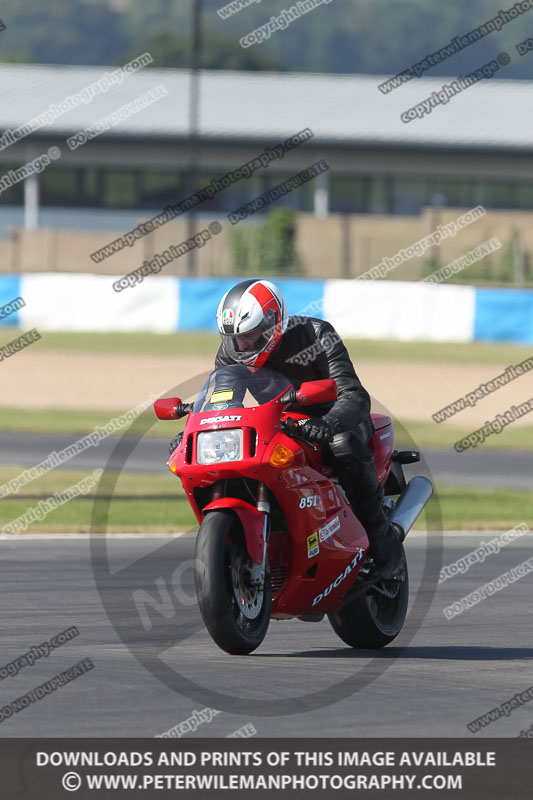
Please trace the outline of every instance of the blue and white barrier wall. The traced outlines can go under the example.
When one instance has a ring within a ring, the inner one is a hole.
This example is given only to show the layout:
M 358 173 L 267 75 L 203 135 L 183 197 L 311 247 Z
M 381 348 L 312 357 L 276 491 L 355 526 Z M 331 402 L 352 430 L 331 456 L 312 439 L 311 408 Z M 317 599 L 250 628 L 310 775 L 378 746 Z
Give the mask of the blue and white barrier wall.
M 275 278 L 288 302 L 289 314 L 303 313 L 328 319 L 342 336 L 382 339 L 464 342 L 481 341 L 500 341 L 533 344 L 533 290 L 482 289 L 466 286 L 409 282 L 289 279 Z M 116 293 L 111 286 L 118 276 L 62 273 L 33 273 L 18 275 L 0 275 L 0 326 L 14 326 L 25 330 L 35 327 L 42 331 L 142 331 L 166 333 L 179 331 L 216 330 L 215 313 L 221 297 L 239 278 L 203 278 L 195 279 L 160 276 L 146 279 L 140 284 Z M 19 296 L 25 305 L 9 313 L 1 310 Z

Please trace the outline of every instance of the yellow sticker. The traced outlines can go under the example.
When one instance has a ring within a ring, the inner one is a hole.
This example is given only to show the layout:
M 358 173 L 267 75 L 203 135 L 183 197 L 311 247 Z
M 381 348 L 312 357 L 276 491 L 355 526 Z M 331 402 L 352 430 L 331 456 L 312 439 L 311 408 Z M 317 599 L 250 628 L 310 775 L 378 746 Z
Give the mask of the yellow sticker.
M 211 404 L 215 403 L 228 401 L 233 399 L 234 390 L 221 390 L 219 391 L 215 391 L 212 395 L 210 401 Z
M 307 537 L 307 544 L 308 558 L 313 557 L 319 553 L 319 548 L 318 531 L 314 532 L 314 533 Z

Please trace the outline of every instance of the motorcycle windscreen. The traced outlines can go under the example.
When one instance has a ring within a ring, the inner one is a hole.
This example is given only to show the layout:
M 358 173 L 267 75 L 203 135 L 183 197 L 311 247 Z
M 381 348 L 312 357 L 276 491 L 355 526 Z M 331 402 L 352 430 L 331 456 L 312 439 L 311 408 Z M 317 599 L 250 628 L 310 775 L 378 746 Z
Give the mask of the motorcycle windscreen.
M 272 370 L 241 365 L 229 365 L 216 370 L 210 375 L 199 394 L 193 406 L 193 412 L 201 412 L 216 411 L 234 408 L 249 408 L 267 403 L 280 395 L 291 385 L 287 378 Z

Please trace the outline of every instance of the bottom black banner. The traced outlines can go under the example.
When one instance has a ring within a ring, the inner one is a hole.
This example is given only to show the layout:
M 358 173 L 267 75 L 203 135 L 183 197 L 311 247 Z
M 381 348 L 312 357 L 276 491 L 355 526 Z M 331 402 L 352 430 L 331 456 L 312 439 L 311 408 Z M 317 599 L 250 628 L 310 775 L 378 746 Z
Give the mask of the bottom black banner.
M 138 795 L 146 799 L 176 796 L 184 798 L 250 797 L 275 795 L 282 798 L 390 798 L 396 800 L 406 797 L 499 800 L 532 798 L 533 741 L 526 739 L 405 739 L 258 739 L 250 740 L 186 739 L 116 739 L 28 739 L 0 740 L 1 797 L 7 800 L 56 800 L 61 797 L 122 799 Z

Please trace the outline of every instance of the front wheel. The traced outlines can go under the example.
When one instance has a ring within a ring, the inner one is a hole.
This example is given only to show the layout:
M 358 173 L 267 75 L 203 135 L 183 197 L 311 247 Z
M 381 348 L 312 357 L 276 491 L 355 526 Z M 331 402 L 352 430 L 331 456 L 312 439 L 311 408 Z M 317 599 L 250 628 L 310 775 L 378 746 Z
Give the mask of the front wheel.
M 328 614 L 328 618 L 336 634 L 347 644 L 354 648 L 375 649 L 381 648 L 393 641 L 403 628 L 407 610 L 409 589 L 407 563 L 404 551 L 403 553 L 403 570 L 398 579 L 383 581 L 368 589 L 365 594 L 359 596 L 348 602 L 340 611 Z
M 271 589 L 268 577 L 261 586 L 252 586 L 249 580 L 252 563 L 247 551 L 245 539 L 238 517 L 232 511 L 212 511 L 207 514 L 200 527 L 196 543 L 195 554 L 196 563 L 195 574 L 196 591 L 200 610 L 207 629 L 215 643 L 222 649 L 231 654 L 248 654 L 257 648 L 265 637 L 270 620 L 271 608 Z

